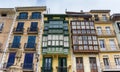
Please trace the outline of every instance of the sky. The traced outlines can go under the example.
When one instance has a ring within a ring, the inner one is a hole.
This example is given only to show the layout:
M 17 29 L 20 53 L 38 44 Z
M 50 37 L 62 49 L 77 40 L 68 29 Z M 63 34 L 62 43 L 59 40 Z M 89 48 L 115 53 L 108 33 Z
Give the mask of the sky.
M 120 13 L 120 5 L 119 7 L 120 0 L 0 0 L 0 8 L 11 8 L 23 6 L 44 6 L 42 5 L 47 6 L 47 10 L 48 8 L 49 13 L 65 13 L 65 10 L 70 11 L 74 11 L 79 12 L 81 10 L 86 11 L 84 12 L 89 11 L 93 9 L 110 9 L 111 11 L 111 13 Z

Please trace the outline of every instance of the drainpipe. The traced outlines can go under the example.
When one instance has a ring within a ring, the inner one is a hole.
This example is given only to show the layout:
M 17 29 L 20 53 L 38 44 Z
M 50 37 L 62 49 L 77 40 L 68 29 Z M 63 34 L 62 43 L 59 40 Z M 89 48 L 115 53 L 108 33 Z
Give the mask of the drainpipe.
M 9 42 L 11 38 L 10 38 L 12 33 L 12 29 L 13 30 L 16 18 L 17 13 L 16 15 L 16 9 L 14 7 L 15 14 L 12 25 L 11 26 L 9 34 L 7 40 L 5 44 L 6 44 L 1 58 L 0 68 L 2 69 L 3 67 L 4 62 L 5 60 L 8 47 Z M 2 70 L 0 72 L 4 72 Z

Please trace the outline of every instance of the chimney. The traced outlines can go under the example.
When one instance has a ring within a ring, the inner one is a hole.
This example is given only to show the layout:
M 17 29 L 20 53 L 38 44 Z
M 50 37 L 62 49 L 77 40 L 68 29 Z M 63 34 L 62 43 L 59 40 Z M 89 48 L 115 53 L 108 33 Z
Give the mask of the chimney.
M 80 10 L 81 13 L 83 13 L 83 10 Z

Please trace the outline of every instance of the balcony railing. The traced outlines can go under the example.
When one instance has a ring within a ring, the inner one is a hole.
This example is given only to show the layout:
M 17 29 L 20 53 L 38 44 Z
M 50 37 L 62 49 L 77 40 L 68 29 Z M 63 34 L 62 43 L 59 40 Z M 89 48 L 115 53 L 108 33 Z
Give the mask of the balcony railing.
M 102 70 L 105 71 L 113 71 L 111 72 L 116 71 L 120 71 L 120 64 L 110 63 L 106 65 L 103 64 L 105 63 L 101 63 Z
M 55 67 L 57 68 L 57 72 L 69 72 L 68 69 L 70 68 L 66 67 Z
M 36 49 L 36 45 L 38 44 L 34 43 L 25 43 L 24 46 L 25 50 L 28 51 L 35 51 Z
M 24 32 L 24 28 L 17 28 L 19 29 L 15 28 L 13 30 L 14 35 L 15 34 L 23 34 Z
M 31 19 L 41 19 L 41 16 L 39 16 L 35 17 L 31 15 L 30 18 Z
M 14 50 L 19 49 L 21 44 L 19 43 L 9 43 L 9 47 L 8 45 L 9 50 Z
M 107 44 L 106 46 L 106 44 L 102 45 L 99 44 L 100 50 L 101 51 L 120 51 L 119 47 L 116 45 Z
M 76 66 L 76 71 L 79 72 L 84 72 L 84 68 L 83 64 L 79 64 L 79 66 Z
M 95 65 L 91 66 L 90 65 L 91 72 L 98 72 L 98 68 L 97 65 L 93 66 Z
M 106 17 L 106 18 L 99 17 L 95 18 L 93 16 L 92 20 L 96 22 L 110 22 L 110 18 Z
M 20 20 L 27 20 L 28 18 L 28 16 L 25 17 L 17 16 L 17 18 L 15 19 Z
M 53 68 L 51 67 L 41 67 L 41 72 L 53 72 Z
M 110 31 L 104 30 L 100 30 L 102 31 L 97 30 L 97 33 L 98 37 L 114 37 L 115 35 L 115 31 L 113 30 L 108 30 Z
M 69 48 L 56 48 L 52 47 L 54 48 L 42 48 L 42 53 L 45 54 L 68 54 L 69 52 Z
M 38 34 L 38 28 L 28 28 L 27 31 L 28 34 Z
M 80 47 L 76 45 L 77 46 L 73 46 L 73 52 L 76 53 L 98 53 L 99 51 L 99 46 L 97 45 L 93 45 L 93 47 L 88 47 L 90 46 L 85 47 L 81 46 L 83 47 Z
M 22 63 L 23 72 L 24 71 L 33 71 L 34 69 L 34 64 L 32 63 Z

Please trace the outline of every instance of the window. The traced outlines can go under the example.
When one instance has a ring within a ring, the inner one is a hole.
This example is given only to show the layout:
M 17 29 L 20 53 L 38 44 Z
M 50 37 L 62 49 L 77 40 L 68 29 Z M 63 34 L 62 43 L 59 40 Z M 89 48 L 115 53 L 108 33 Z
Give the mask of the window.
M 76 57 L 76 67 L 77 71 L 82 70 L 80 71 L 84 70 L 83 65 L 83 58 L 81 57 Z
M 26 12 L 21 12 L 19 15 L 18 19 L 27 19 L 28 17 L 28 13 Z
M 110 39 L 109 42 L 111 50 L 116 50 L 116 46 L 114 40 L 115 39 Z
M 115 55 L 114 58 L 115 63 L 118 67 L 119 66 L 120 69 L 120 56 L 119 55 Z
M 20 42 L 21 36 L 14 36 L 14 37 L 11 48 L 19 48 L 20 46 Z
M 89 59 L 91 71 L 92 70 L 96 69 L 95 70 L 97 69 L 96 58 L 95 57 L 91 57 Z
M 13 65 L 14 63 L 16 53 L 9 53 L 9 57 L 8 60 L 6 68 L 7 66 L 7 68 Z
M 109 68 L 109 61 L 108 60 L 110 59 L 106 58 L 103 58 L 104 65 L 106 69 Z
M 31 18 L 32 19 L 40 19 L 41 17 L 41 13 L 39 12 L 33 12 Z
M 33 53 L 25 53 L 25 55 L 23 67 L 25 69 L 33 69 Z
M 31 22 L 30 31 L 37 31 L 37 28 L 38 22 Z
M 102 31 L 101 27 L 97 27 L 97 33 L 98 35 L 102 35 Z
M 28 36 L 28 40 L 27 43 L 26 48 L 35 48 L 35 46 L 36 36 Z
M 2 13 L 1 15 L 2 17 L 6 17 L 8 15 L 6 13 Z
M 52 58 L 48 57 L 44 57 L 43 60 L 43 71 L 53 72 L 52 71 Z
M 0 23 L 0 33 L 2 31 L 4 23 Z
M 104 40 L 99 40 L 100 47 L 103 49 L 105 48 L 105 45 Z
M 120 32 L 120 23 L 118 21 L 117 25 Z
M 102 19 L 103 21 L 107 21 L 107 16 L 106 15 L 102 15 Z
M 108 35 L 112 34 L 111 33 L 110 27 L 105 27 L 106 29 L 106 34 Z
M 18 24 L 16 30 L 17 31 L 23 31 L 24 22 L 18 22 Z
M 98 15 L 94 15 L 95 21 L 99 21 L 99 19 Z

